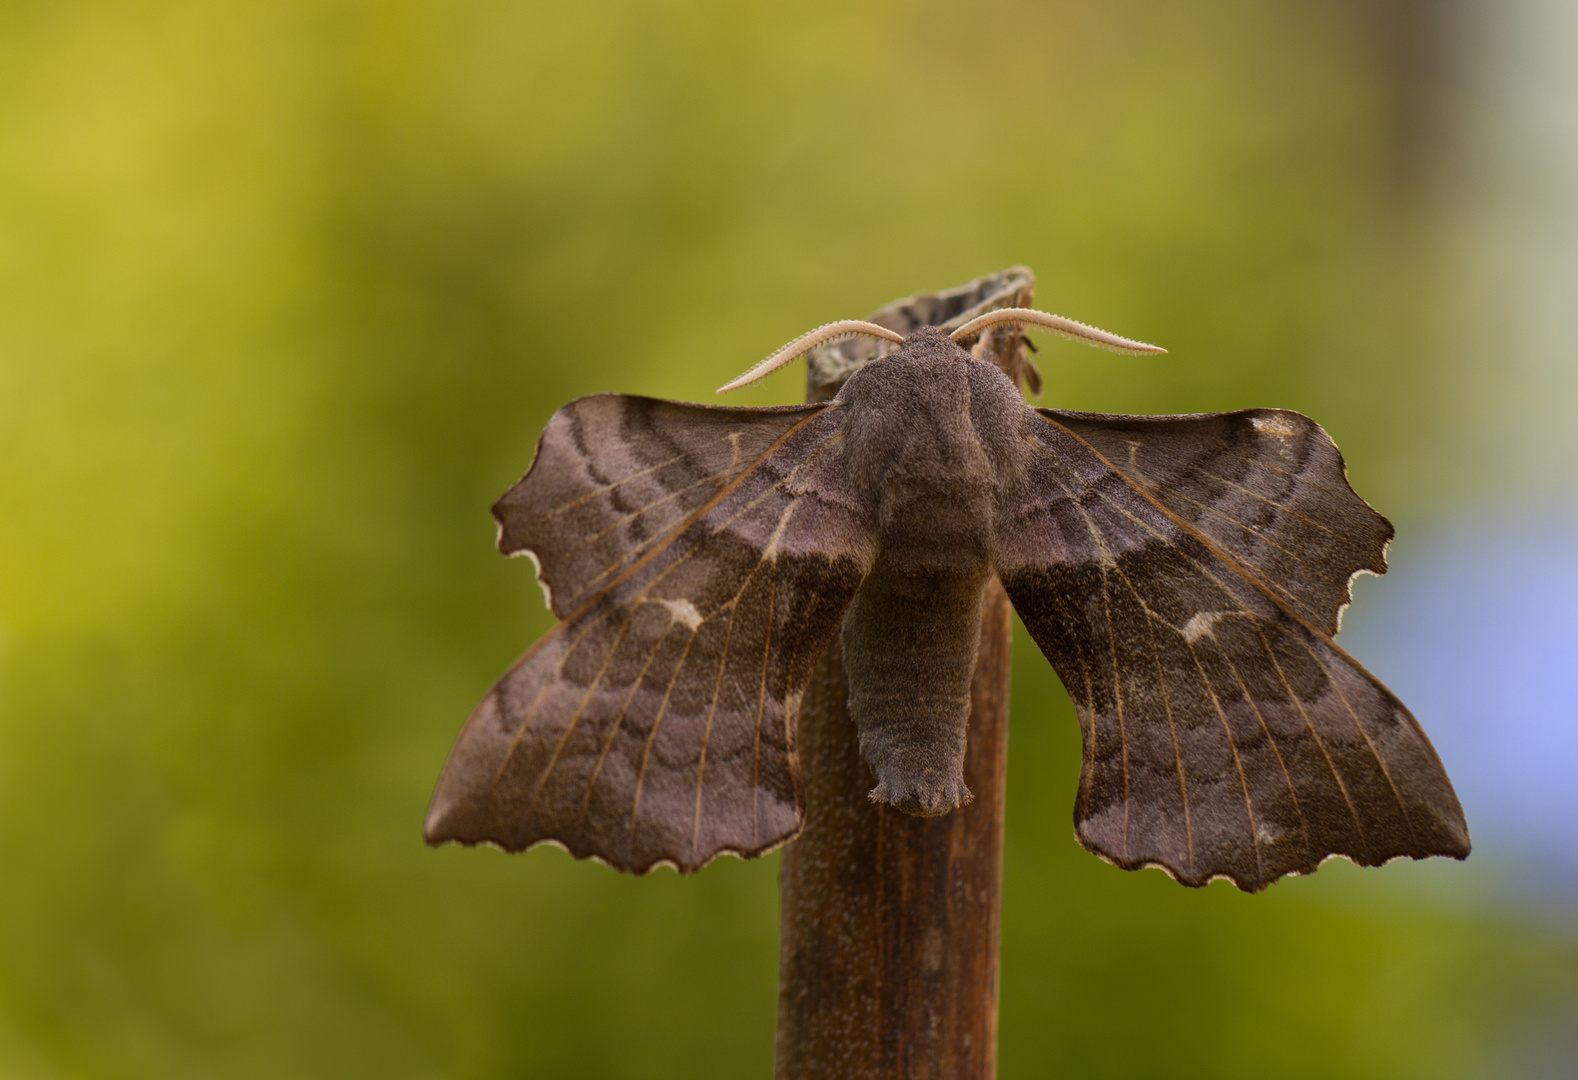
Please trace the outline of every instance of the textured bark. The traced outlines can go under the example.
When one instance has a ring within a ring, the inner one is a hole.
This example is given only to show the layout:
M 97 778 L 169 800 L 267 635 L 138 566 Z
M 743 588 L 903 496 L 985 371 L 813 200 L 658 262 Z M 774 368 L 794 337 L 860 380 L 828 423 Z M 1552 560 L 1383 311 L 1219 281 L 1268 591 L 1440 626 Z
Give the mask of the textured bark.
M 778 1079 L 983 1080 L 995 1076 L 1002 838 L 1007 736 L 1011 610 L 1001 586 L 993 580 L 986 593 L 965 760 L 965 780 L 975 798 L 963 808 L 938 818 L 918 818 L 865 799 L 873 778 L 858 751 L 840 650 L 836 642 L 818 666 L 801 710 L 798 741 L 808 814 L 803 834 L 785 849 L 782 867 L 782 925 L 777 1064 Z

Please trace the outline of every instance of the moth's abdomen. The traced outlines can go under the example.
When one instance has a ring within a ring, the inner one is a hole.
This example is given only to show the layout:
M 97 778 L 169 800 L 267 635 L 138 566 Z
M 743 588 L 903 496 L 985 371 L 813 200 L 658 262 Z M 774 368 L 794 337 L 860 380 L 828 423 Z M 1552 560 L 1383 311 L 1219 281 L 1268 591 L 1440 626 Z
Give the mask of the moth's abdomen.
M 944 814 L 970 799 L 963 777 L 963 758 L 980 624 L 982 595 L 990 570 L 984 559 L 959 558 L 946 573 L 936 572 L 927 562 L 885 552 L 859 589 L 843 623 L 843 642 L 850 689 L 850 712 L 858 730 L 862 755 L 877 775 L 871 799 L 892 804 L 909 813 L 928 816 Z

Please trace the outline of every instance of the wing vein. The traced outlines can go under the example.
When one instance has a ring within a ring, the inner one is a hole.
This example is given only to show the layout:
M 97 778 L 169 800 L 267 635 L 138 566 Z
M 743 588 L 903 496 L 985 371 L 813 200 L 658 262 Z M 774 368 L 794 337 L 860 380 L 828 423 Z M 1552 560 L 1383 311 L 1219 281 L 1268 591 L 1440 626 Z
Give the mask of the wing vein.
M 1261 494 L 1245 486 L 1202 468 L 1197 468 L 1198 474 L 1209 478 L 1241 492 L 1279 510 L 1289 516 L 1300 520 L 1346 542 L 1348 538 L 1341 533 L 1327 525 L 1295 510 L 1286 504 Z M 1282 473 L 1296 482 L 1308 482 L 1303 474 Z
M 784 490 L 785 484 L 824 452 L 837 433 L 835 432 L 807 452 L 805 459 L 799 463 L 781 480 L 769 486 L 730 517 L 718 523 L 709 535 L 716 535 L 755 509 L 772 496 L 788 494 Z M 697 552 L 699 544 L 681 553 L 675 560 L 644 586 L 639 596 L 643 597 L 671 573 L 682 565 Z M 791 496 L 791 506 L 804 496 Z
M 1259 705 L 1249 690 L 1238 667 L 1226 649 L 1221 647 L 1218 641 L 1218 648 L 1223 658 L 1232 670 L 1236 681 L 1265 733 L 1275 755 L 1286 783 L 1300 821 L 1300 827 L 1304 840 L 1306 855 L 1311 851 L 1311 847 L 1308 826 L 1295 786 L 1278 743 Z
M 1371 755 L 1375 760 L 1402 815 L 1409 832 L 1411 841 L 1418 847 L 1417 837 L 1407 808 L 1387 766 L 1338 682 L 1322 658 L 1304 642 L 1304 648 L 1322 669 L 1357 731 L 1363 739 Z
M 627 475 L 620 479 L 589 490 L 576 498 L 564 503 L 543 515 L 543 520 L 551 520 L 601 495 L 605 494 L 633 481 L 652 474 L 675 464 L 686 461 L 690 455 L 682 454 L 666 461 Z
M 1310 719 L 1302 701 L 1293 689 L 1262 630 L 1256 624 L 1256 631 L 1276 673 L 1288 696 L 1298 710 L 1306 728 L 1321 753 L 1349 811 L 1359 838 L 1368 847 L 1368 842 L 1362 822 L 1347 787 L 1324 741 Z
M 764 640 L 761 675 L 753 750 L 752 795 L 752 844 L 756 843 L 760 833 L 759 819 L 761 746 L 767 696 L 767 688 L 772 636 L 776 611 L 777 576 L 775 571 L 772 577 L 768 601 L 768 616 Z
M 1079 513 L 1089 535 L 1099 552 L 1102 581 L 1103 618 L 1106 624 L 1111 662 L 1114 707 L 1119 729 L 1119 743 L 1124 805 L 1124 860 L 1129 859 L 1130 783 L 1124 702 L 1119 670 L 1115 628 L 1112 624 L 1108 567 L 1116 565 L 1105 539 L 1075 495 L 1070 482 L 1059 473 L 1057 467 L 1060 463 L 1054 455 L 1048 454 L 1053 478 L 1064 490 L 1067 501 Z M 1094 761 L 1097 729 L 1093 716 L 1091 727 L 1091 754 Z M 1044 449 L 1038 441 L 1031 439 L 1032 447 Z
M 650 755 L 674 688 L 699 634 L 699 626 L 697 631 L 693 631 L 684 654 L 676 665 L 654 719 L 645 744 L 638 772 L 632 804 L 630 830 L 633 838 L 639 812 L 639 806 L 650 759 Z M 739 601 L 762 566 L 762 560 L 758 560 L 744 578 L 734 596 L 717 610 L 727 607 L 731 608 L 731 622 L 738 607 Z M 774 484 L 756 502 L 760 501 L 778 488 Z M 647 586 L 647 592 L 656 584 L 656 580 Z
M 554 680 L 545 679 L 538 688 L 533 700 L 512 737 L 510 744 L 490 783 L 490 787 L 496 786 L 508 767 L 531 722 L 536 716 L 543 697 Z M 588 637 L 600 620 L 590 620 L 567 648 L 560 660 L 556 674 L 562 673 L 564 659 L 568 657 L 580 643 Z M 516 671 L 566 624 L 561 622 L 533 647 L 510 671 Z M 616 614 L 616 612 L 606 612 L 603 617 Z
M 659 652 L 659 647 L 654 647 L 648 655 L 639 675 L 633 683 L 605 740 L 591 776 L 588 781 L 582 809 L 583 822 L 589 814 L 591 800 L 605 760 L 623 724 L 631 704 L 643 684 L 646 675 Z
M 575 711 L 556 744 L 549 761 L 539 777 L 523 819 L 529 821 L 534 811 L 542 791 L 557 766 L 563 751 L 573 733 L 578 727 L 587 705 L 600 684 L 634 620 L 633 608 L 627 615 L 614 642 L 607 651 L 597 674 L 588 684 Z M 525 726 L 524 721 L 496 775 L 501 777 L 521 740 Z M 563 659 L 559 669 L 562 674 Z M 565 658 L 571 655 L 566 651 Z
M 599 592 L 582 603 L 581 607 L 567 617 L 564 622 L 573 621 L 664 551 L 677 537 L 681 536 L 730 496 L 768 460 L 797 432 L 825 414 L 827 410 L 823 409 L 801 420 L 783 434 L 754 461 L 715 495 L 672 529 L 663 540 L 646 551 Z M 819 451 L 832 437 L 836 429 L 813 448 Z M 778 485 L 768 487 L 769 493 Z
M 696 858 L 699 848 L 699 830 L 704 788 L 707 756 L 710 744 L 710 737 L 732 640 L 732 633 L 738 610 L 738 604 L 731 606 L 718 668 L 701 742 L 697 774 L 693 816 L 692 843 L 692 857 Z
M 1114 563 L 1115 572 L 1127 587 L 1145 616 L 1147 632 L 1150 642 L 1150 656 L 1156 670 L 1175 759 L 1175 768 L 1183 810 L 1190 875 L 1195 875 L 1195 862 L 1194 841 L 1187 781 L 1184 770 L 1176 723 L 1172 710 L 1171 697 L 1165 668 L 1159 651 L 1156 646 L 1155 624 L 1160 618 L 1152 612 L 1137 588 L 1125 572 Z
M 673 689 L 688 659 L 698 635 L 693 632 L 669 680 L 643 747 L 632 802 L 628 832 L 632 856 L 634 855 L 634 837 L 639 815 L 639 808 L 652 748 Z
M 1250 793 L 1249 786 L 1237 743 L 1232 731 L 1227 715 L 1193 644 L 1180 631 L 1179 636 L 1183 639 L 1221 723 L 1231 751 L 1240 783 L 1250 827 L 1251 840 L 1256 860 L 1257 882 L 1264 879 L 1264 860 L 1262 856 L 1258 825 Z

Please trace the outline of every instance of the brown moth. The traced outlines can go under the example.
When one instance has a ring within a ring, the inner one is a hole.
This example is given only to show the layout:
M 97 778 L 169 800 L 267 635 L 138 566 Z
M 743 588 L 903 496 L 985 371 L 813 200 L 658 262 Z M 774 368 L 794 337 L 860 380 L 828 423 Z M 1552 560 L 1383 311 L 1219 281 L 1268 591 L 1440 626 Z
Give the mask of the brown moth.
M 1338 449 L 1316 423 L 1275 408 L 1194 416 L 1117 416 L 1032 408 L 1005 373 L 962 347 L 990 328 L 1032 325 L 1120 352 L 1163 351 L 1039 311 L 993 310 L 948 334 L 925 326 L 905 336 L 872 323 L 836 322 L 800 338 L 724 389 L 733 389 L 836 337 L 865 334 L 897 347 L 858 368 L 830 402 L 780 408 L 723 408 L 619 395 L 594 395 L 568 404 L 548 422 L 529 473 L 494 506 L 502 552 L 532 556 L 558 624 L 504 676 L 468 719 L 443 773 L 425 826 L 428 842 L 491 843 L 516 851 L 546 841 L 638 874 L 660 863 L 692 871 L 723 851 L 756 856 L 793 838 L 803 821 L 794 722 L 813 665 L 840 631 L 861 752 L 876 777 L 870 797 L 916 815 L 944 814 L 970 798 L 961 772 L 983 589 L 994 574 L 1077 705 L 1084 751 L 1074 818 L 1082 845 L 1123 868 L 1159 866 L 1188 886 L 1223 877 L 1250 891 L 1339 854 L 1369 866 L 1400 856 L 1467 855 L 1470 841 L 1458 799 L 1427 737 L 1402 702 L 1331 640 L 1356 572 L 1383 573 L 1392 527 L 1350 489 Z

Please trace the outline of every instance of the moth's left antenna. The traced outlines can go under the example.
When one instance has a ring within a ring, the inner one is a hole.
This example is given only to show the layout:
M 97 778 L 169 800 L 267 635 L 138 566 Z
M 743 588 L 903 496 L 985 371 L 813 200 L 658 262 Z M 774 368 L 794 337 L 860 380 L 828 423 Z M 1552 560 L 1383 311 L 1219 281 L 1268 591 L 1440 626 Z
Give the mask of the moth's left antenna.
M 815 347 L 845 337 L 863 335 L 902 345 L 904 339 L 902 335 L 874 323 L 857 320 L 843 320 L 823 325 L 795 339 L 716 392 L 721 394 L 738 389 L 760 379 Z
M 988 312 L 966 323 L 951 333 L 952 339 L 957 342 L 968 338 L 991 326 L 1006 323 L 1034 325 L 1073 340 L 1118 352 L 1134 354 L 1154 354 L 1167 352 L 1163 348 L 1123 337 L 1064 317 L 1029 308 L 1007 308 Z

